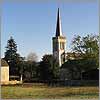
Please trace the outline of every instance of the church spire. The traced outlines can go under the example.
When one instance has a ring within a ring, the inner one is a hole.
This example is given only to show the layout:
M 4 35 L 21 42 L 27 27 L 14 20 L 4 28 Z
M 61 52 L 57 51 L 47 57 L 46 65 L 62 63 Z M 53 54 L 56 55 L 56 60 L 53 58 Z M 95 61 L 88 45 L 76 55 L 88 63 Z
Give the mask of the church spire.
M 60 12 L 58 7 L 57 21 L 56 30 L 56 37 L 61 36 L 62 36 L 62 32 L 61 25 Z

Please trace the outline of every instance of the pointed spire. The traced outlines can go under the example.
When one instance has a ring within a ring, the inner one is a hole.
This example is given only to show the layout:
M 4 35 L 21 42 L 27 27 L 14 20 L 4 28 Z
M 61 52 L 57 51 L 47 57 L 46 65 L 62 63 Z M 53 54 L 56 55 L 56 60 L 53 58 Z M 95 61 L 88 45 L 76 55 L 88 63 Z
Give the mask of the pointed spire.
M 56 38 L 58 36 L 62 36 L 62 32 L 61 25 L 60 12 L 58 7 L 57 21 L 56 30 Z

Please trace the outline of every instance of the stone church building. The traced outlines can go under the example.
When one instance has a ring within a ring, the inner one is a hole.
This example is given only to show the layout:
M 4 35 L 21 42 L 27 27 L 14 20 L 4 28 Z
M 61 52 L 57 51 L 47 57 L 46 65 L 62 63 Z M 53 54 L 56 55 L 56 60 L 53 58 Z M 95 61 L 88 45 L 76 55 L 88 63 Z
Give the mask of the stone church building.
M 61 21 L 59 8 L 58 7 L 57 21 L 56 28 L 56 32 L 55 37 L 52 38 L 53 44 L 53 55 L 57 60 L 59 64 L 60 67 L 65 61 L 66 59 L 66 52 L 65 54 L 66 46 L 66 37 L 63 35 L 61 25 Z
M 56 28 L 56 30 L 55 37 L 52 38 L 53 50 L 53 55 L 57 60 L 59 64 L 59 66 L 60 66 L 69 59 L 74 60 L 75 59 L 79 59 L 80 58 L 80 54 L 79 53 L 77 54 L 78 53 L 66 52 L 66 38 L 63 33 L 62 30 L 61 24 L 60 11 L 58 7 L 57 19 Z

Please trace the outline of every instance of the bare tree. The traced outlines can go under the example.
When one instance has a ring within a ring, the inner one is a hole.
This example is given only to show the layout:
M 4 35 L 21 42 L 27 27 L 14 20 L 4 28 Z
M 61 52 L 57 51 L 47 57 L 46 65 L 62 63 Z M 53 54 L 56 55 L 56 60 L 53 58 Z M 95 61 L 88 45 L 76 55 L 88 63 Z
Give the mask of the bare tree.
M 29 61 L 33 61 L 37 62 L 38 58 L 39 57 L 35 54 L 37 53 L 32 52 L 28 54 L 27 59 Z

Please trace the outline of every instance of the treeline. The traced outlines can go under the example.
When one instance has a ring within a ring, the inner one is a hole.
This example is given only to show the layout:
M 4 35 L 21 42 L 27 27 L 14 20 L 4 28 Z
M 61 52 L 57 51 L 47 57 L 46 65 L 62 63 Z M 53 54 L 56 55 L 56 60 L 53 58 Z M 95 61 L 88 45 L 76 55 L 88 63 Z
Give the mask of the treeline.
M 19 53 L 17 53 L 17 45 L 14 39 L 12 38 L 14 37 L 10 37 L 10 38 L 7 42 L 6 50 L 4 59 L 6 60 L 9 65 L 9 70 L 10 76 L 16 76 L 14 77 L 18 76 L 21 77 L 22 75 L 23 81 L 27 81 L 42 80 L 49 80 L 58 78 L 58 73 L 59 69 L 58 64 L 57 65 L 56 59 L 54 59 L 52 55 L 44 55 L 42 59 L 42 61 L 38 62 L 37 61 L 37 55 L 35 53 L 31 53 L 27 56 L 29 57 L 24 58 L 26 57 L 21 57 Z
M 11 36 L 10 38 L 7 42 L 7 45 L 4 59 L 6 60 L 9 65 L 10 71 L 10 76 L 17 76 L 22 77 L 23 81 L 27 81 L 29 82 L 37 80 L 52 80 L 63 79 L 64 77 L 68 79 L 82 79 L 82 73 L 95 69 L 97 69 L 99 65 L 99 48 L 98 43 L 99 37 L 96 35 L 91 34 L 83 37 L 79 36 L 75 36 L 73 40 L 71 46 L 72 44 L 71 53 L 79 54 L 79 57 L 75 56 L 74 55 L 74 59 L 68 58 L 66 62 L 60 67 L 59 68 L 57 60 L 52 56 L 54 55 L 48 54 L 43 56 L 41 61 L 39 62 L 37 62 L 37 55 L 34 53 L 30 53 L 27 58 L 21 56 L 17 51 L 17 45 L 14 39 Z M 63 69 L 66 70 L 68 71 L 64 73 Z

